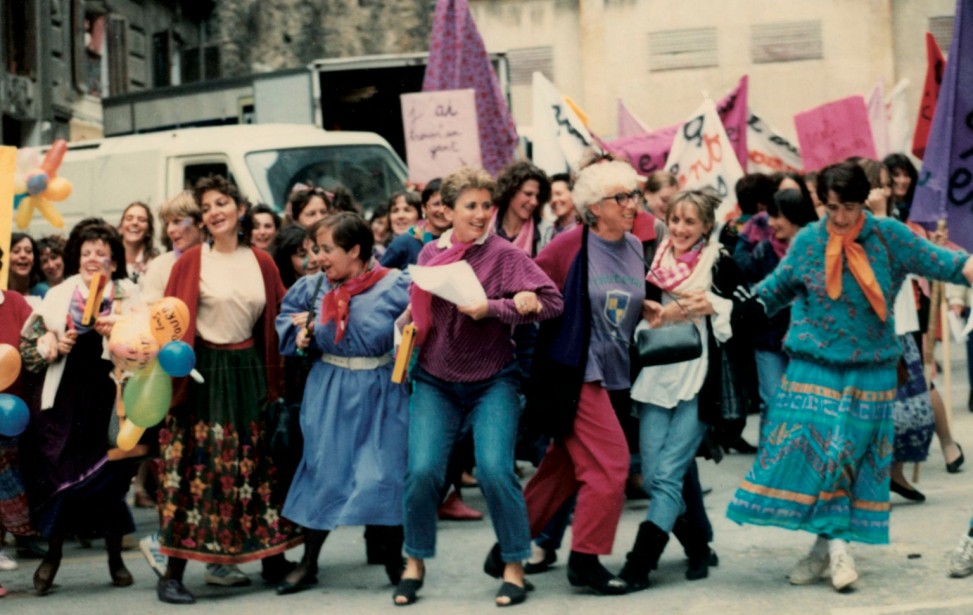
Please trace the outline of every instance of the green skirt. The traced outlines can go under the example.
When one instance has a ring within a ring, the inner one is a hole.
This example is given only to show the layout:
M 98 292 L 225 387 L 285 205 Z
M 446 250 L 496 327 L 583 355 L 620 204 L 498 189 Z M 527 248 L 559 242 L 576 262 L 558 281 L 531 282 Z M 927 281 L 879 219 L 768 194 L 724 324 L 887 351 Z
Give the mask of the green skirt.
M 265 424 L 266 379 L 260 357 L 254 348 L 228 350 L 212 348 L 196 343 L 197 368 L 205 380 L 204 385 L 191 382 L 187 404 L 172 409 L 160 434 L 163 467 L 161 479 L 162 521 L 160 535 L 161 551 L 164 555 L 216 564 L 239 564 L 278 554 L 301 543 L 300 529 L 279 515 L 289 486 L 279 482 L 276 466 L 269 452 L 269 433 Z

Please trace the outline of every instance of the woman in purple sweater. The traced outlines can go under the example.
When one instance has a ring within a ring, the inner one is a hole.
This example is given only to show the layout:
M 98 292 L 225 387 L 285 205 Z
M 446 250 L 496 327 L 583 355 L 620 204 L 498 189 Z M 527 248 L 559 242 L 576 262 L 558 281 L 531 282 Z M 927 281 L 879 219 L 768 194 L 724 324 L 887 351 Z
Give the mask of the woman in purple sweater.
M 466 422 L 472 428 L 480 486 L 487 502 L 499 544 L 499 565 L 484 567 L 488 573 L 504 578 L 496 599 L 498 607 L 522 603 L 526 597 L 522 563 L 531 553 L 525 501 L 514 469 L 514 447 L 520 413 L 516 367 L 511 333 L 514 325 L 547 319 L 562 313 L 562 297 L 556 287 L 526 253 L 489 232 L 495 182 L 485 171 L 462 167 L 443 180 L 441 194 L 453 223 L 452 229 L 424 247 L 418 258 L 418 265 L 437 266 L 465 259 L 486 291 L 486 302 L 460 307 L 414 288 L 410 309 L 418 332 L 419 358 L 412 374 L 414 385 L 411 403 L 408 442 L 409 457 L 404 496 L 406 570 L 392 597 L 396 605 L 412 604 L 425 576 L 424 560 L 435 556 L 436 521 L 449 455 Z

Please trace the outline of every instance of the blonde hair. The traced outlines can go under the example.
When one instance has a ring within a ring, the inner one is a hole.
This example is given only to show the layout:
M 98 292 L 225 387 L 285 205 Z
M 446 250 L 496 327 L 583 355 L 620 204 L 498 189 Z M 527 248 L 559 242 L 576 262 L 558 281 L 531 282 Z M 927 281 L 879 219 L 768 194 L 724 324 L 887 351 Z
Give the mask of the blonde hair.
M 163 203 L 159 211 L 159 217 L 165 225 L 171 220 L 186 217 L 191 218 L 197 222 L 201 222 L 202 218 L 202 213 L 192 191 L 185 190 Z
M 481 168 L 465 167 L 460 167 L 442 180 L 440 192 L 443 204 L 452 209 L 464 191 L 472 189 L 481 189 L 489 192 L 492 199 L 497 184 L 490 174 Z
M 701 221 L 709 230 L 704 234 L 709 235 L 715 227 L 716 221 L 716 211 L 721 203 L 721 199 L 715 189 L 707 187 L 700 190 L 686 190 L 676 193 L 670 201 L 666 213 L 666 222 L 668 223 L 670 216 L 680 204 L 686 203 L 694 207 Z

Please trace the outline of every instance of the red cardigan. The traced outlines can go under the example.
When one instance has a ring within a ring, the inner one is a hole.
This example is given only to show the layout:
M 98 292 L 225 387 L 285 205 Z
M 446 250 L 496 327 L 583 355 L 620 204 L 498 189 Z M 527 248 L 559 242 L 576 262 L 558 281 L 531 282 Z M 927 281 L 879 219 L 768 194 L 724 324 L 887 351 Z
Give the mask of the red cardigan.
M 265 289 L 266 307 L 254 327 L 253 336 L 258 351 L 264 356 L 267 383 L 268 401 L 274 401 L 280 397 L 282 389 L 282 369 L 275 324 L 281 302 L 286 292 L 275 264 L 270 256 L 262 250 L 252 248 L 260 269 Z M 196 322 L 199 298 L 202 246 L 196 246 L 182 254 L 173 267 L 164 294 L 182 299 L 189 309 L 190 319 L 182 340 L 193 347 L 196 336 Z M 188 378 L 174 378 L 172 407 L 186 402 L 188 395 Z

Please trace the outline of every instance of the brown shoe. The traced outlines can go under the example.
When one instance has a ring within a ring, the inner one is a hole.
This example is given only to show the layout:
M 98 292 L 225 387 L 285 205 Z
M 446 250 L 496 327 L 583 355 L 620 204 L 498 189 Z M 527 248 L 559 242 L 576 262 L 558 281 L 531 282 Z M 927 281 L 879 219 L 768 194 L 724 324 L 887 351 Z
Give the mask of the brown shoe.
M 463 521 L 480 520 L 484 517 L 482 513 L 468 506 L 461 500 L 456 492 L 452 492 L 440 506 L 438 510 L 438 518 L 441 520 L 452 520 Z

